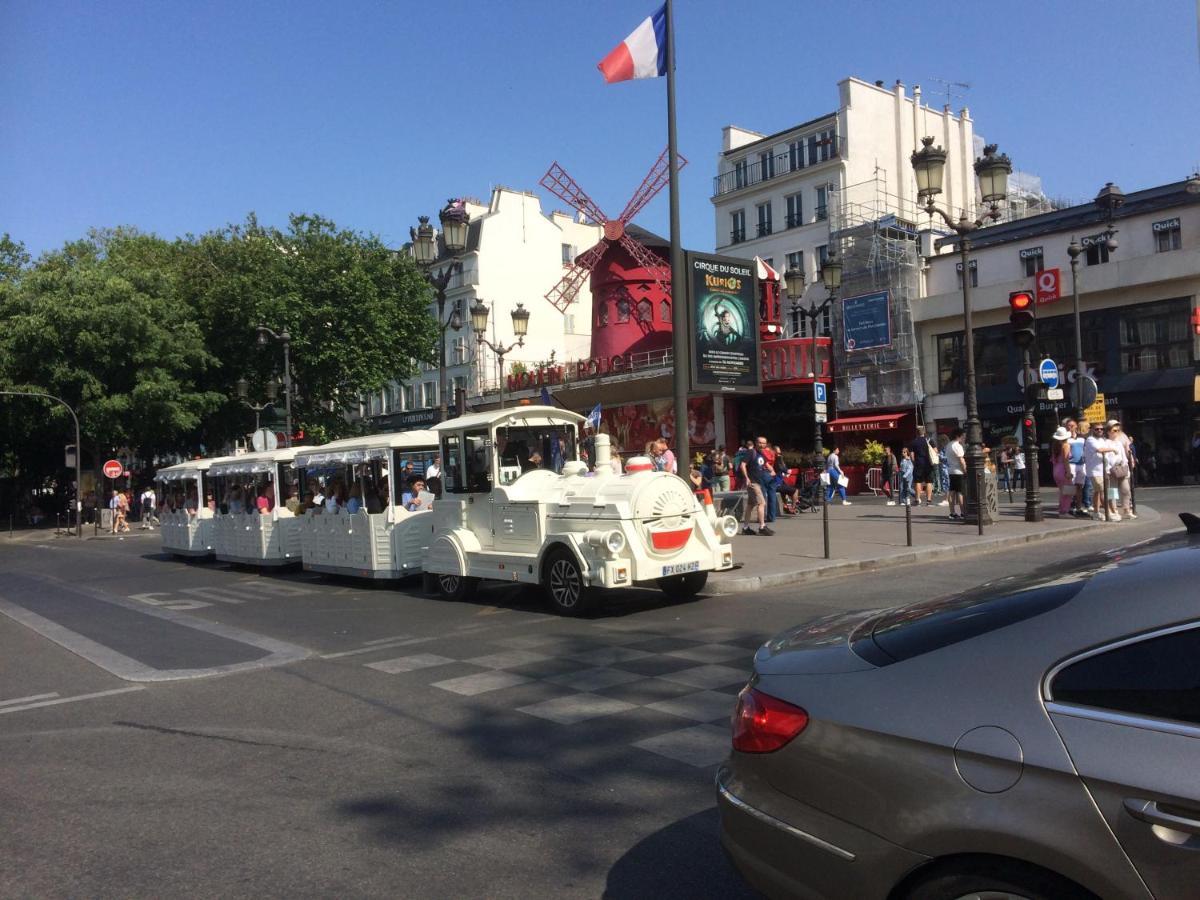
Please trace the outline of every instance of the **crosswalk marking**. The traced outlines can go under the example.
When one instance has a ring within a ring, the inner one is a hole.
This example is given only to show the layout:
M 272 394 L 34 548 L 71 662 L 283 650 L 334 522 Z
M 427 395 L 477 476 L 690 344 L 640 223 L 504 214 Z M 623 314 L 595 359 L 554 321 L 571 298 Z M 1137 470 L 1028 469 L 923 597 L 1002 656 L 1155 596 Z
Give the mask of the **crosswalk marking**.
M 0 707 L 4 707 L 28 702 L 54 698 L 56 698 L 60 695 L 56 692 L 52 692 L 5 700 L 0 700 Z
M 134 686 L 110 690 L 63 698 L 45 700 L 0 708 L 0 715 L 32 709 L 92 699 L 144 690 L 145 686 Z

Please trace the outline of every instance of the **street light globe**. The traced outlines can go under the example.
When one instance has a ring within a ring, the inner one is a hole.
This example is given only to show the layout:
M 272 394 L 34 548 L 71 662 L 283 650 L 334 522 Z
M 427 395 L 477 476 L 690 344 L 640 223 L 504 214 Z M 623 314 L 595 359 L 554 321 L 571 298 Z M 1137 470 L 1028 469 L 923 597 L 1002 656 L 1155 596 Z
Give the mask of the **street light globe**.
M 793 300 L 797 300 L 802 296 L 805 286 L 805 274 L 803 270 L 798 268 L 793 267 L 787 269 L 784 274 L 784 280 L 788 296 Z
M 942 192 L 943 179 L 947 153 L 942 147 L 933 147 L 933 136 L 922 137 L 922 148 L 912 153 L 910 158 L 917 181 L 918 193 L 918 200 L 932 202 L 932 199 Z
M 989 144 L 984 147 L 983 156 L 975 160 L 974 167 L 979 183 L 982 202 L 989 204 L 999 203 L 1007 199 L 1007 180 L 1012 171 L 1011 159 L 1005 154 L 996 155 L 997 145 Z
M 238 398 L 244 400 L 248 395 L 248 381 L 244 378 L 239 378 L 235 384 L 236 393 Z
M 486 333 L 489 314 L 489 310 L 488 306 L 484 304 L 482 300 L 477 298 L 470 308 L 469 312 L 473 331 L 481 338 Z
M 448 252 L 455 255 L 466 249 L 469 217 L 464 200 L 451 198 L 439 214 L 442 230 L 443 240 Z
M 530 317 L 530 312 L 524 308 L 522 303 L 518 302 L 511 313 L 514 334 L 519 340 L 524 338 L 528 332 L 528 325 Z
M 410 233 L 413 257 L 420 266 L 430 266 L 436 258 L 437 251 L 434 228 L 430 223 L 428 216 L 419 216 L 419 225 L 415 228 L 410 228 Z
M 827 291 L 831 293 L 837 290 L 841 287 L 842 279 L 842 263 L 835 253 L 829 256 L 822 265 L 820 273 L 824 285 Z

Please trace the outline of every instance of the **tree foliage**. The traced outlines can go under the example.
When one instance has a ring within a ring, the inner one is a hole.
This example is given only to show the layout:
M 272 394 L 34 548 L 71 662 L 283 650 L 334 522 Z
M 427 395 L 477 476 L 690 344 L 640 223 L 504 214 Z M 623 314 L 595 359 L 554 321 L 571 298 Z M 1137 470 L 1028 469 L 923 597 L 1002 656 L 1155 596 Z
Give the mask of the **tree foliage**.
M 262 348 L 256 345 L 256 327 L 261 324 L 290 335 L 290 359 L 294 386 L 293 415 L 297 427 L 335 437 L 349 431 L 344 413 L 356 406 L 361 393 L 381 389 L 389 380 L 409 378 L 415 370 L 412 360 L 431 360 L 438 332 L 428 312 L 429 287 L 412 260 L 385 247 L 378 238 L 338 229 L 331 221 L 317 216 L 293 215 L 287 231 L 263 226 L 251 215 L 244 224 L 181 241 L 183 289 L 189 306 L 196 311 L 208 347 L 224 364 L 205 377 L 209 388 L 233 398 L 238 378 L 249 381 L 251 401 L 264 402 L 267 380 L 282 376 L 282 347 L 275 341 Z M 233 402 L 207 423 L 209 444 L 245 431 L 249 410 Z M 280 422 L 284 404 L 281 390 L 275 414 Z
M 256 344 L 257 325 L 289 333 L 295 427 L 330 438 L 349 432 L 345 415 L 364 393 L 415 373 L 414 360 L 432 360 L 438 330 L 428 311 L 430 288 L 412 260 L 385 247 L 377 237 L 343 229 L 319 216 L 293 215 L 286 230 L 261 225 L 252 214 L 243 224 L 169 242 L 128 228 L 94 232 L 32 262 L 22 245 L 5 234 L 0 239 L 0 389 L 35 390 L 62 397 L 79 412 L 85 447 L 102 455 L 123 446 L 147 461 L 166 451 L 217 453 L 251 430 L 254 416 L 237 398 L 236 383 L 245 378 L 251 401 L 264 402 L 267 382 L 282 375 L 282 349 L 278 343 Z M 1 409 L 0 457 L 29 459 L 31 447 L 57 444 L 67 413 L 28 405 Z M 274 419 L 282 424 L 284 403 L 280 390 Z

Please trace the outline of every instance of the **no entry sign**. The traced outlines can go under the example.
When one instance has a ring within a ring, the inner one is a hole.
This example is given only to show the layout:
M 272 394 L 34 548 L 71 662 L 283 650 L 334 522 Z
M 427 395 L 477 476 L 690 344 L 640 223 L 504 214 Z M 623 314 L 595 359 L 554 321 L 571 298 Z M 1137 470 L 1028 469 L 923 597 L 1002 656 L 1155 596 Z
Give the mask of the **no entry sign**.
M 118 460 L 110 459 L 104 463 L 102 471 L 106 478 L 115 479 L 121 476 L 124 470 L 123 464 Z

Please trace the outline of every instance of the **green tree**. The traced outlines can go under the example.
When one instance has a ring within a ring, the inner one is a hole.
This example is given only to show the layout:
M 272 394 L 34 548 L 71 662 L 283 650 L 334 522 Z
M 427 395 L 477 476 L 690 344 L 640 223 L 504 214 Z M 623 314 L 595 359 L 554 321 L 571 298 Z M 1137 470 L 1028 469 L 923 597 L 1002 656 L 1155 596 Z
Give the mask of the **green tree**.
M 413 360 L 432 360 L 438 330 L 427 309 L 431 295 L 427 282 L 411 259 L 386 247 L 377 237 L 339 228 L 331 220 L 311 215 L 291 215 L 287 231 L 264 226 L 252 215 L 242 224 L 179 241 L 181 290 L 189 306 L 195 309 L 204 333 L 205 346 L 223 364 L 202 374 L 204 387 L 233 399 L 237 380 L 244 377 L 250 385 L 250 400 L 263 402 L 267 380 L 282 375 L 282 349 L 276 344 L 256 346 L 256 327 L 261 324 L 290 335 L 295 427 L 333 438 L 350 432 L 345 416 L 363 393 L 380 389 L 390 380 L 409 377 L 417 371 Z M 215 447 L 249 430 L 250 412 L 232 399 L 205 423 L 202 439 Z M 280 391 L 275 420 L 282 422 L 284 402 Z
M 188 437 L 199 429 L 202 420 L 223 402 L 222 396 L 197 386 L 197 379 L 217 361 L 204 347 L 203 335 L 191 311 L 177 293 L 178 248 L 158 238 L 124 228 L 93 233 L 39 258 L 32 266 L 10 265 L 14 255 L 0 247 L 0 324 L 0 357 L 5 361 L 0 377 L 13 388 L 47 392 L 63 398 L 77 410 L 86 442 L 102 451 L 126 445 L 147 459 L 160 452 L 188 448 Z M 67 414 L 50 408 L 45 415 L 52 421 Z M 37 421 L 28 422 L 28 436 L 36 437 Z

